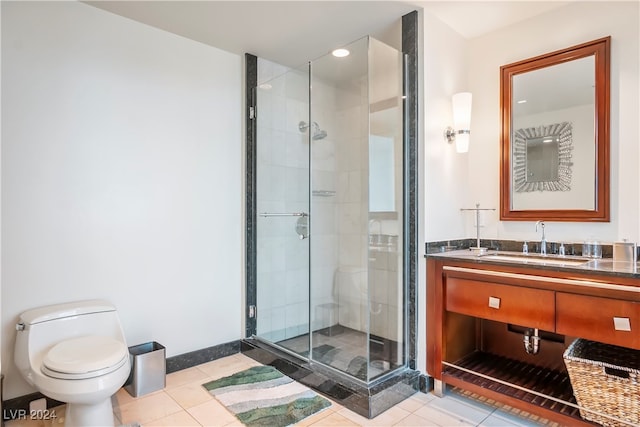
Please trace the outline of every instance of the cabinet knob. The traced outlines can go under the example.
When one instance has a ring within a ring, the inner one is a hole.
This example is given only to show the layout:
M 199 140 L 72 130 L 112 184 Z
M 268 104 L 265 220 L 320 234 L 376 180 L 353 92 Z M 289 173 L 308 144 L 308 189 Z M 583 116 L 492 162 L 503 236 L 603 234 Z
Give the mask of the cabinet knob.
M 494 297 L 489 297 L 489 301 L 488 304 L 490 308 L 499 309 L 500 307 L 500 298 Z
M 626 318 L 620 317 L 613 317 L 614 325 L 614 329 L 617 331 L 631 331 L 631 328 L 630 319 L 625 317 Z

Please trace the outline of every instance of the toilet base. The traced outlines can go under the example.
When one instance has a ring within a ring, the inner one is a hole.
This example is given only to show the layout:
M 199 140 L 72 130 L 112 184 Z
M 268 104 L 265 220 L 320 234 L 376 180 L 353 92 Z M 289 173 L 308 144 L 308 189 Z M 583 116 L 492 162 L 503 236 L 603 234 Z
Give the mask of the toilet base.
M 110 398 L 98 403 L 89 405 L 66 403 L 65 422 L 65 427 L 82 427 L 95 426 L 97 427 L 114 426 L 114 416 L 111 400 Z

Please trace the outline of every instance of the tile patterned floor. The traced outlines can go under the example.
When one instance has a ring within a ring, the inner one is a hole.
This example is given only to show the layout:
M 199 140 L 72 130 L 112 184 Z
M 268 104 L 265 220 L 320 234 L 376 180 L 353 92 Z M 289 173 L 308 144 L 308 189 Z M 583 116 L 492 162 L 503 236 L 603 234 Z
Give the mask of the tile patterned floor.
M 373 362 L 369 364 L 368 369 L 363 369 L 369 352 L 372 362 L 379 358 L 381 363 L 384 356 L 380 353 L 384 346 L 379 346 L 380 350 L 376 351 L 376 346 L 371 344 L 370 337 L 365 333 L 345 327 L 340 333 L 332 336 L 317 332 L 313 332 L 312 339 L 314 351 L 312 358 L 341 371 L 353 375 L 362 380 L 366 380 L 368 374 L 372 380 L 394 368 L 398 365 L 377 365 Z M 302 355 L 309 355 L 309 336 L 306 334 L 276 343 L 289 350 Z M 334 349 L 325 354 L 314 353 L 326 346 Z
M 133 399 L 123 388 L 112 398 L 116 425 L 134 425 L 138 423 L 143 427 L 160 426 L 243 426 L 240 422 L 208 393 L 201 384 L 260 364 L 240 353 L 167 375 L 165 389 Z M 302 421 L 297 426 L 329 427 L 334 426 L 467 426 L 506 427 L 552 426 L 556 425 L 522 412 L 520 417 L 517 412 L 505 407 L 498 408 L 492 401 L 468 396 L 463 393 L 449 392 L 444 398 L 438 398 L 431 394 L 417 393 L 375 418 L 369 420 L 333 402 L 331 406 L 323 411 Z M 5 427 L 50 427 L 63 425 L 64 410 L 63 406 L 55 409 L 58 419 L 46 422 L 33 420 L 29 421 L 14 420 L 5 423 Z

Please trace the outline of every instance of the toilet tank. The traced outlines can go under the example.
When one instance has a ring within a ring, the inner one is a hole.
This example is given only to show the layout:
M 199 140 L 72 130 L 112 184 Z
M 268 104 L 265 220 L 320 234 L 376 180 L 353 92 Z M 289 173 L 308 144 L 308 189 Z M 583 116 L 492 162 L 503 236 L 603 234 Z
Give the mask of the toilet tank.
M 89 335 L 108 336 L 126 343 L 116 308 L 106 300 L 87 300 L 35 308 L 22 313 L 19 317 L 15 351 L 15 362 L 19 369 L 24 370 L 29 369 L 29 357 L 32 362 L 31 366 L 39 366 L 39 361 L 53 345 L 61 341 L 72 338 Z

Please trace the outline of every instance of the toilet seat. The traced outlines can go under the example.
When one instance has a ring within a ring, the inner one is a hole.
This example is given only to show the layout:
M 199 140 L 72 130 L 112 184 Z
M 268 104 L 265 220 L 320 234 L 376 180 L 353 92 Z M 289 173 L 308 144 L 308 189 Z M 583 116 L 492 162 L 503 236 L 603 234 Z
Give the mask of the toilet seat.
M 125 344 L 112 338 L 103 336 L 84 336 L 59 342 L 48 351 L 44 358 L 41 370 L 46 376 L 62 379 L 87 379 L 107 374 L 123 366 L 128 361 L 128 350 Z

